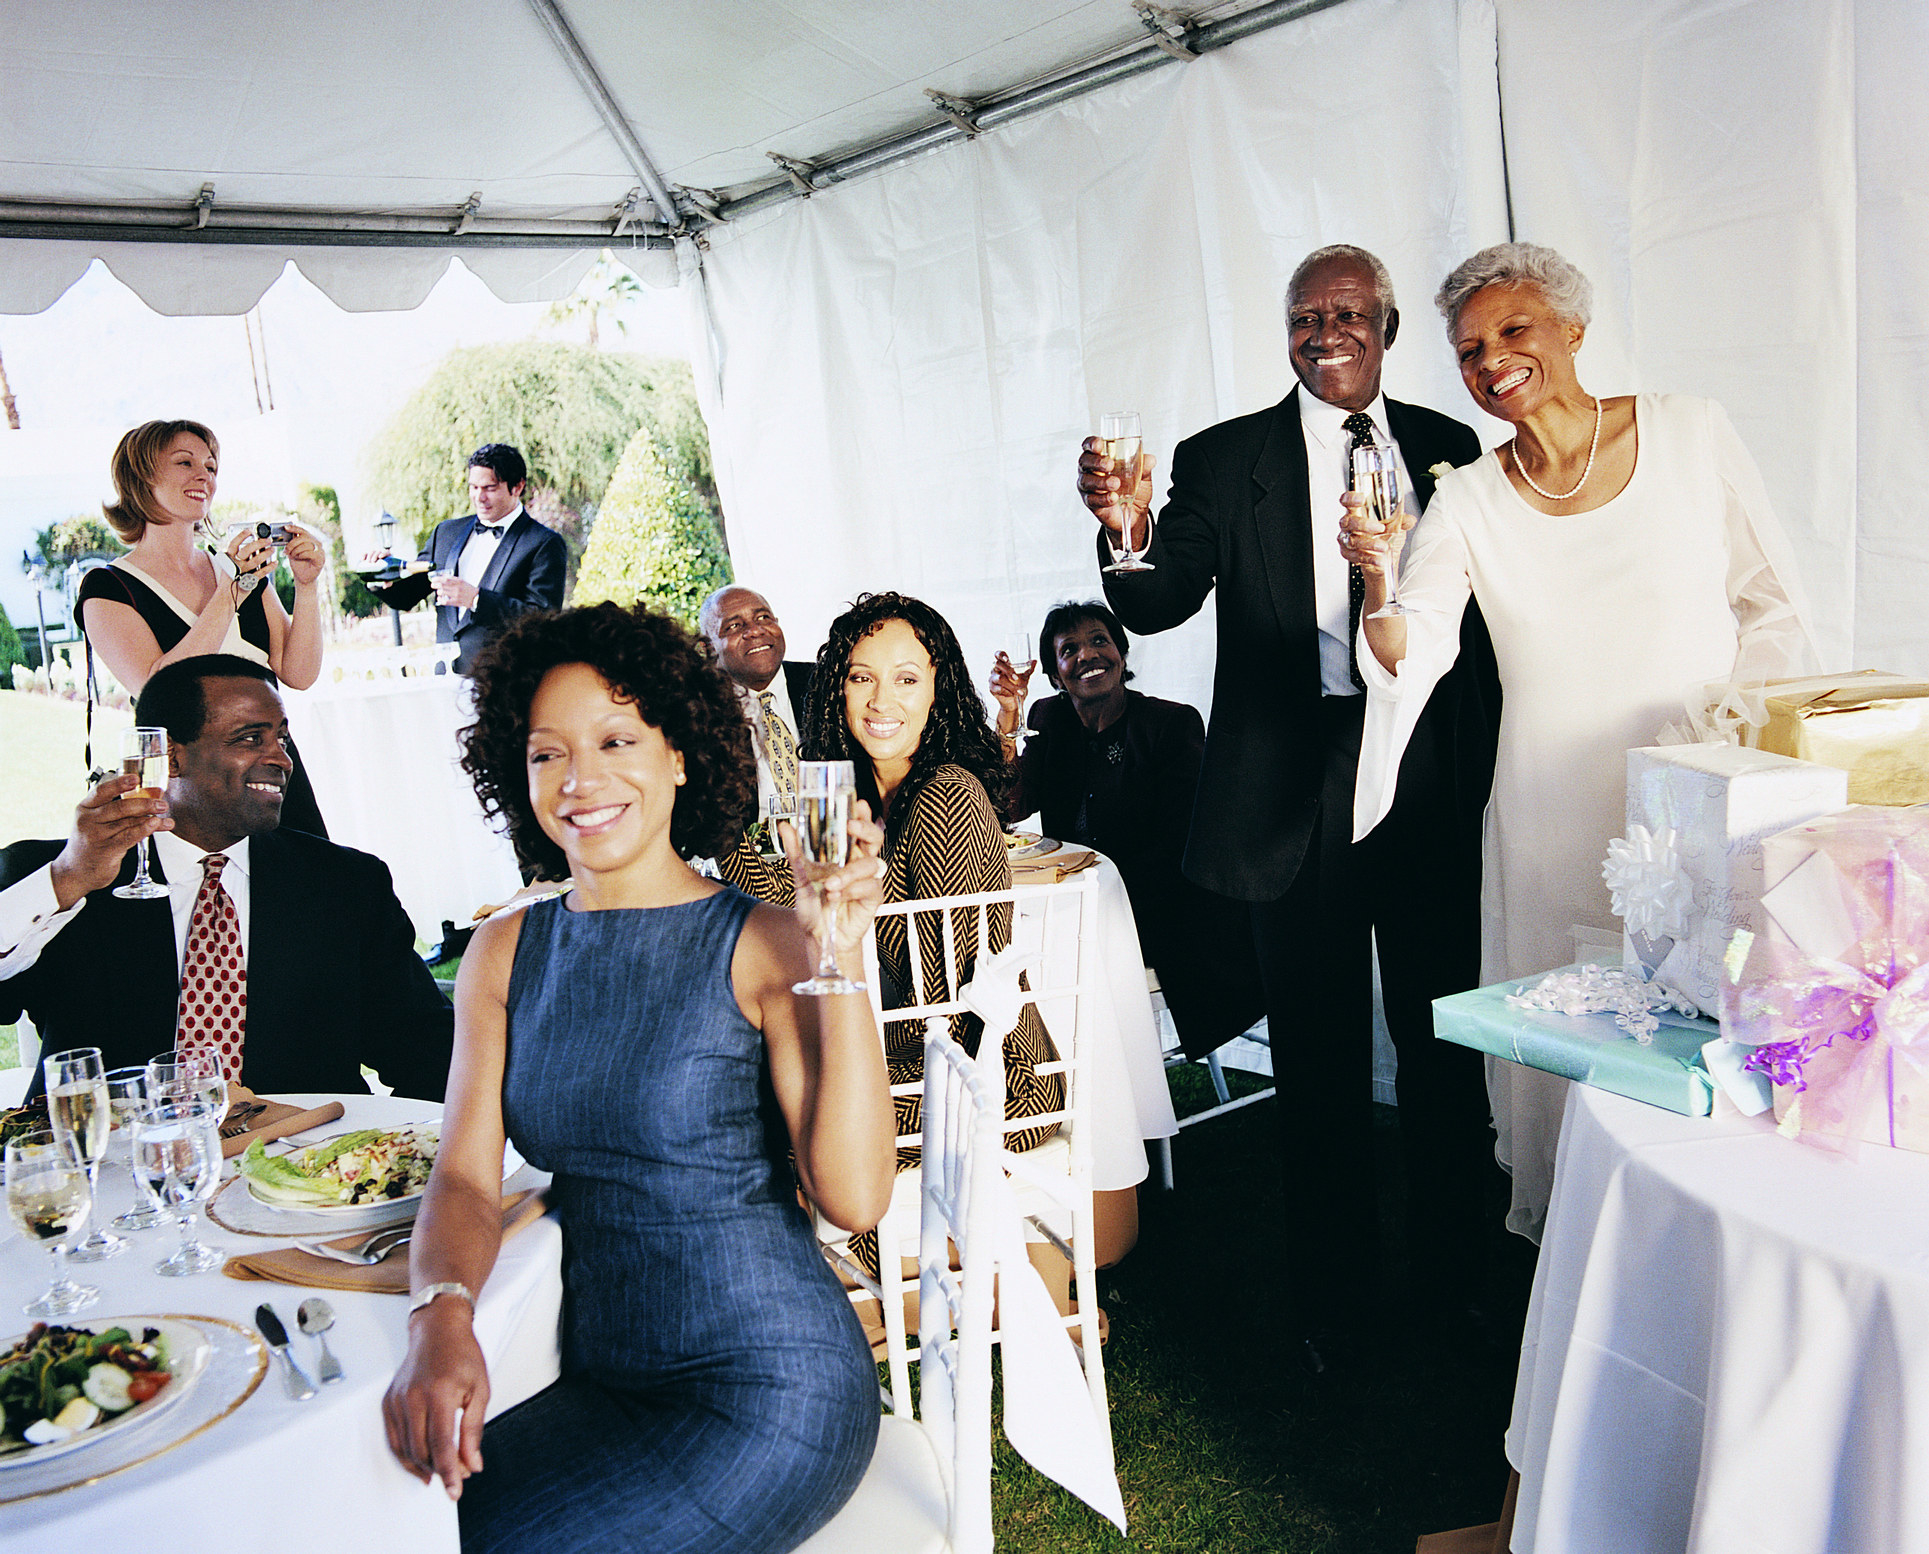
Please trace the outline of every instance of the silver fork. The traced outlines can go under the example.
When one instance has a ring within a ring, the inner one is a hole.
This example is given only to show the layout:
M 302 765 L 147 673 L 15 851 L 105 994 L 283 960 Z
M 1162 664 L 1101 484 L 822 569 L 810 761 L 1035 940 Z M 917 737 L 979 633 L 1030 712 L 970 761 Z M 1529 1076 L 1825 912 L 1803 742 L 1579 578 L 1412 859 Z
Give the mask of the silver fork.
M 412 1224 L 405 1226 L 392 1226 L 377 1232 L 357 1248 L 343 1249 L 324 1242 L 302 1241 L 296 1243 L 302 1250 L 323 1258 L 353 1265 L 367 1266 L 380 1262 L 395 1250 L 410 1243 L 413 1228 Z

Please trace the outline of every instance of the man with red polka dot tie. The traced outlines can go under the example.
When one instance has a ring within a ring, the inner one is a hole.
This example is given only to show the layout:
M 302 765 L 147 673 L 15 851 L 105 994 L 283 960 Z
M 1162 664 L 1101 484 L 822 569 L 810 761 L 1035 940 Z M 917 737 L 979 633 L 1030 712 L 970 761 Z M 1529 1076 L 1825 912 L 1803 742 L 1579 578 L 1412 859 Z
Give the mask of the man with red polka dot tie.
M 414 948 L 414 933 L 379 859 L 279 826 L 290 773 L 286 714 L 269 671 L 245 659 L 213 654 L 164 666 L 148 681 L 135 712 L 139 723 L 169 731 L 169 782 L 164 799 L 134 793 L 134 777 L 109 777 L 82 802 L 67 842 L 21 842 L 0 851 L 0 1026 L 29 1013 L 47 1047 L 99 1045 L 108 1067 L 137 1064 L 169 1047 L 217 1053 L 228 1077 L 263 1093 L 365 1090 L 364 1066 L 404 1095 L 441 1099 L 452 1045 L 453 1013 Z M 112 887 L 133 872 L 135 848 L 152 840 L 154 874 L 168 887 L 166 899 L 122 900 Z

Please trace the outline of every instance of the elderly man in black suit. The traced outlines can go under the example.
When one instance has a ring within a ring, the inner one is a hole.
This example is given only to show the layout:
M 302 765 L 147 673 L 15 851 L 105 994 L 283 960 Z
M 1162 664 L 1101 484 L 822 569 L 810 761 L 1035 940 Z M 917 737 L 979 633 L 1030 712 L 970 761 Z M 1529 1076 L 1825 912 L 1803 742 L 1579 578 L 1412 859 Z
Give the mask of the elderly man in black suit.
M 21 841 L 0 851 L 0 1025 L 30 1015 L 47 1049 L 97 1045 L 108 1068 L 138 1064 L 171 1047 L 214 1050 L 233 1078 L 262 1093 L 362 1091 L 364 1064 L 402 1095 L 441 1100 L 452 1050 L 453 1012 L 414 949 L 414 932 L 379 859 L 278 826 L 291 765 L 284 709 L 267 668 L 237 657 L 211 654 L 164 666 L 146 683 L 136 708 L 137 721 L 170 732 L 170 781 L 164 797 L 135 793 L 133 776 L 110 776 L 83 799 L 67 841 Z M 136 847 L 150 837 L 167 899 L 126 900 L 112 891 L 134 875 Z
M 521 503 L 527 477 L 526 463 L 517 448 L 490 443 L 478 449 L 468 460 L 468 486 L 474 513 L 437 524 L 417 559 L 429 563 L 430 573 L 413 573 L 392 584 L 370 586 L 392 609 L 409 609 L 433 593 L 437 604 L 437 641 L 458 644 L 457 672 L 469 674 L 477 653 L 515 618 L 526 611 L 562 608 L 568 555 L 562 537 L 530 516 Z
M 786 640 L 778 618 L 763 595 L 741 585 L 729 584 L 712 592 L 699 609 L 699 627 L 734 686 L 751 729 L 757 759 L 760 813 L 768 813 L 772 796 L 793 797 L 795 792 L 797 755 L 808 710 L 814 666 L 804 661 L 785 662 Z
M 1218 647 L 1212 713 L 1183 868 L 1199 885 L 1249 904 L 1272 1030 L 1286 1194 L 1291 1313 L 1308 1370 L 1323 1371 L 1376 1309 L 1378 1241 L 1370 1084 L 1372 957 L 1376 941 L 1388 1024 L 1395 1044 L 1415 1293 L 1427 1307 L 1461 1313 L 1478 1304 L 1484 1227 L 1478 1208 L 1493 1157 L 1479 1055 L 1433 1039 L 1429 1000 L 1478 982 L 1480 822 L 1492 780 L 1500 688 L 1484 626 L 1470 609 L 1460 663 L 1436 691 L 1403 765 L 1394 822 L 1353 843 L 1353 797 L 1365 702 L 1354 661 L 1360 591 L 1336 547 L 1351 443 L 1368 438 L 1397 448 L 1419 506 L 1431 497 L 1437 463 L 1466 464 L 1481 451 L 1471 428 L 1427 409 L 1383 398 L 1380 369 L 1400 323 L 1385 265 L 1364 250 L 1340 244 L 1311 253 L 1294 272 L 1285 297 L 1292 363 L 1300 386 L 1274 407 L 1210 427 L 1176 446 L 1169 500 L 1152 523 L 1150 474 L 1122 494 L 1091 440 L 1080 460 L 1080 493 L 1101 521 L 1099 560 L 1109 562 L 1126 523 L 1154 570 L 1105 574 L 1105 592 L 1124 624 L 1143 634 L 1172 628 L 1193 615 L 1216 586 Z

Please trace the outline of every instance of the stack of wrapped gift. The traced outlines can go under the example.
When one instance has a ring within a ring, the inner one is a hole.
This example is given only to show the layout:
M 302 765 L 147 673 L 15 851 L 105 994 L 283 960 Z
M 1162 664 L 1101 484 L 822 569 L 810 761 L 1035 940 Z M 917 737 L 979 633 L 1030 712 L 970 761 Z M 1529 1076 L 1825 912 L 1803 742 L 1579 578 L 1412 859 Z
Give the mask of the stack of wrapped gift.
M 1929 1152 L 1929 809 L 1855 808 L 1792 828 L 1764 844 L 1763 933 L 1737 943 L 1737 975 L 1726 990 L 1722 1027 L 1727 1041 L 1751 1049 L 1745 1066 L 1774 1082 L 1773 1105 L 1783 1131 L 1865 1141 Z
M 1625 919 L 1624 975 L 1570 968 L 1553 976 L 1549 993 L 1534 998 L 1533 983 L 1510 983 L 1434 1001 L 1436 1036 L 1688 1115 L 1708 1115 L 1714 1090 L 1702 1049 L 1718 1036 L 1723 958 L 1736 931 L 1758 931 L 1765 837 L 1846 806 L 1848 778 L 1844 771 L 1765 751 L 1717 745 L 1640 748 L 1627 752 L 1627 837 L 1614 842 L 1604 869 L 1616 912 Z M 1561 1013 L 1590 1006 L 1600 1012 Z
M 1842 768 L 1848 775 L 1848 801 L 1857 804 L 1908 806 L 1929 802 L 1929 683 L 1871 670 L 1767 683 L 1763 690 L 1765 722 L 1747 730 L 1747 743 L 1764 750 Z

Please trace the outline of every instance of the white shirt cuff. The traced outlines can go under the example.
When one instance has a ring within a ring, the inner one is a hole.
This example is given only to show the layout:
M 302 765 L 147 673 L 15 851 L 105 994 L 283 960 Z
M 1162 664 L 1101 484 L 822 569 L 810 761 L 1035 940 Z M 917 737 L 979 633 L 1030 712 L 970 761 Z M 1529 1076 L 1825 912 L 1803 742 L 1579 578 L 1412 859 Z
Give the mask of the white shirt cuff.
M 85 895 L 64 911 L 60 909 L 51 877 L 51 862 L 0 893 L 0 980 L 27 970 L 37 959 L 42 949 L 86 906 Z

